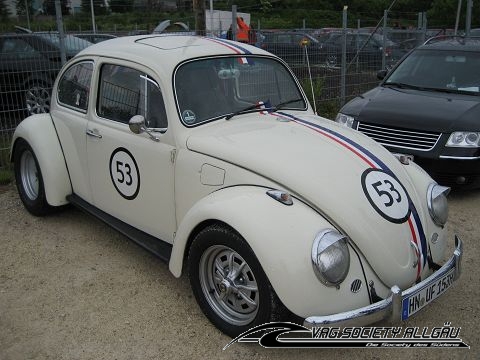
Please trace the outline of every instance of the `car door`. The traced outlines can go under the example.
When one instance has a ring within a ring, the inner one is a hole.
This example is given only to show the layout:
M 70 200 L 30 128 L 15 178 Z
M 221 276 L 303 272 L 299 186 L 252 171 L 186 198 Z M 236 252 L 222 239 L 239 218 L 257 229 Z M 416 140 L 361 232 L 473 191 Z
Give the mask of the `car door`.
M 60 76 L 55 96 L 56 100 L 52 107 L 51 115 L 62 147 L 69 172 L 73 190 L 74 193 L 88 202 L 92 201 L 91 191 L 89 183 L 87 164 L 87 154 L 85 136 L 88 120 L 88 113 L 89 107 L 95 106 L 90 103 L 91 86 L 94 63 L 94 59 L 83 59 L 70 65 Z
M 91 112 L 86 132 L 87 136 L 88 170 L 94 205 L 101 210 L 134 227 L 167 242 L 173 242 L 173 235 L 176 229 L 174 198 L 174 170 L 173 159 L 175 154 L 174 141 L 169 130 L 162 93 L 156 81 L 138 64 L 117 61 L 99 63 L 96 111 Z M 128 122 L 135 115 L 144 116 L 152 135 L 146 133 L 134 134 L 129 128 Z

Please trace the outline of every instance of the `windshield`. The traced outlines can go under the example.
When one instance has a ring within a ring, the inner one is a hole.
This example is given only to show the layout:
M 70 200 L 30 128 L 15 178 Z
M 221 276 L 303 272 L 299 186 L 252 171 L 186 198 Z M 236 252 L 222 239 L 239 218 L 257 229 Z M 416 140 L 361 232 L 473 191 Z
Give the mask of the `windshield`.
M 65 35 L 64 40 L 66 51 L 69 52 L 76 53 L 93 44 L 92 43 L 83 39 L 70 35 Z M 58 33 L 43 33 L 45 34 L 38 34 L 49 41 L 57 47 L 59 47 L 60 40 Z
M 437 90 L 451 92 L 465 92 L 477 95 L 480 87 L 480 76 L 477 76 L 480 65 L 480 53 L 475 52 L 430 50 L 418 49 L 409 55 L 395 70 L 388 78 L 383 85 L 403 85 L 412 87 Z
M 248 56 L 246 57 L 223 57 L 191 61 L 180 66 L 176 72 L 174 81 L 177 104 L 182 121 L 185 125 L 190 126 L 216 119 L 223 118 L 234 113 L 258 111 L 261 106 L 269 108 L 288 102 L 283 109 L 306 110 L 307 105 L 297 84 L 290 72 L 279 62 L 273 59 Z M 254 104 L 259 104 L 259 108 L 255 108 Z

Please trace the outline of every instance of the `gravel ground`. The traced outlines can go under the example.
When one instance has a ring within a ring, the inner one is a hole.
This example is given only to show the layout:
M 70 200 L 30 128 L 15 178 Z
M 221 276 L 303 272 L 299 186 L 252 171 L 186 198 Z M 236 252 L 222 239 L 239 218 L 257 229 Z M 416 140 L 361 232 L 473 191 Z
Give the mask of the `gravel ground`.
M 211 325 L 198 308 L 186 277 L 177 280 L 170 273 L 166 265 L 99 221 L 72 208 L 49 217 L 35 218 L 24 210 L 13 185 L 0 187 L 0 359 L 175 359 L 179 358 L 200 359 L 307 359 L 333 356 L 342 358 L 369 359 L 408 359 L 412 358 L 479 359 L 480 332 L 478 328 L 480 309 L 480 274 L 477 266 L 480 255 L 480 191 L 455 193 L 450 196 L 450 235 L 458 234 L 464 242 L 465 252 L 462 277 L 456 286 L 435 303 L 406 322 L 411 326 L 441 326 L 447 321 L 462 328 L 461 336 L 471 349 L 347 349 L 291 349 L 285 350 L 265 349 L 256 344 L 235 344 L 226 350 L 221 349 L 231 340 Z

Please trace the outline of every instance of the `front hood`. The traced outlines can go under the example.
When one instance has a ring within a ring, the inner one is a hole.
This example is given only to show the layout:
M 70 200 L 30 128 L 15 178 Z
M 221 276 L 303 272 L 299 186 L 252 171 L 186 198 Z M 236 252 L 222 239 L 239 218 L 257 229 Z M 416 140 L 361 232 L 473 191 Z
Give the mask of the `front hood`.
M 187 147 L 191 150 L 235 164 L 266 177 L 310 204 L 349 235 L 351 239 L 365 256 L 377 274 L 387 286 L 398 285 L 402 287 L 410 286 L 418 274 L 412 264 L 416 258 L 411 249 L 412 227 L 421 231 L 422 210 L 418 215 L 414 211 L 407 220 L 397 223 L 390 221 L 377 210 L 364 191 L 363 180 L 370 169 L 379 168 L 395 175 L 408 193 L 412 206 L 420 210 L 423 205 L 403 165 L 387 151 L 372 140 L 355 131 L 318 117 L 301 113 L 294 120 L 291 112 L 266 115 L 254 114 L 240 116 L 229 121 L 221 121 L 196 129 L 187 141 Z M 305 239 L 292 239 L 292 241 L 300 241 Z
M 360 122 L 376 123 L 388 126 L 399 127 L 429 131 L 433 129 L 445 133 L 449 133 L 453 131 L 478 131 L 478 118 L 480 114 L 479 97 L 471 95 L 454 94 L 385 87 L 377 87 L 352 101 L 342 108 L 341 112 L 353 116 Z

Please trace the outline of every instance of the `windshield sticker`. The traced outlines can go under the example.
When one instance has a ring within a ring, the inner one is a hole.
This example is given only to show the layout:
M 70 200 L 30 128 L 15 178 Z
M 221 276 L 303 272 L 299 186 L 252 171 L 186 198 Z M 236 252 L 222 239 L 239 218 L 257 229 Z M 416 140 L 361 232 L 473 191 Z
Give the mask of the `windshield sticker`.
M 184 110 L 182 114 L 182 118 L 185 123 L 190 125 L 195 123 L 196 121 L 196 116 L 194 112 L 190 110 Z
M 110 173 L 111 179 L 115 188 L 122 197 L 128 200 L 134 200 L 138 194 L 140 186 L 140 176 L 137 164 L 131 153 L 126 148 L 116 148 L 113 152 L 110 158 Z
M 408 196 L 406 191 L 399 181 L 392 176 L 381 170 L 377 169 L 367 169 L 362 175 L 361 181 L 363 190 L 370 203 L 381 216 L 387 220 L 394 223 L 402 223 L 406 222 L 410 215 L 410 209 Z

